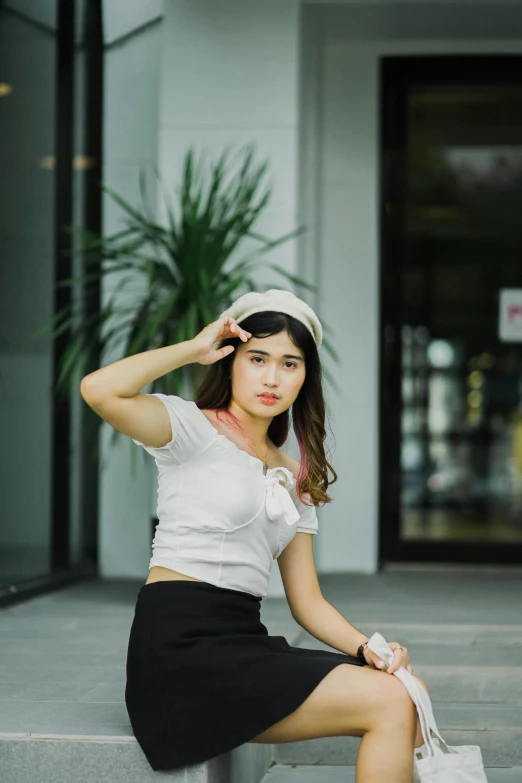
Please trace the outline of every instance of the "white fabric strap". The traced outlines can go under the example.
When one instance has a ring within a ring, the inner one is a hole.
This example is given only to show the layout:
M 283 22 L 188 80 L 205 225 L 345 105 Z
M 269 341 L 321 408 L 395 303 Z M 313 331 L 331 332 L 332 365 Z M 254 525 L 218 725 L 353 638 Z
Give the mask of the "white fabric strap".
M 442 752 L 450 752 L 449 747 L 440 734 L 434 717 L 431 699 L 426 691 L 407 669 L 402 666 L 393 674 L 402 682 L 417 708 L 423 739 L 429 754 L 433 756 Z M 382 635 L 376 632 L 371 637 L 368 642 L 368 648 L 375 653 L 389 666 L 394 661 L 394 653 Z M 431 735 L 432 731 L 447 750 L 443 751 L 434 744 Z

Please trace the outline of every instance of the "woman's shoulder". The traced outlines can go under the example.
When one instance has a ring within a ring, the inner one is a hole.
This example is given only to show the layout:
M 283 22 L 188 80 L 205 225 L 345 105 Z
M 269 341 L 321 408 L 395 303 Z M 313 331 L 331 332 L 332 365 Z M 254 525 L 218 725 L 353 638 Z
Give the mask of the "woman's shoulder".
M 309 493 L 304 493 L 303 497 L 305 502 L 302 501 L 297 494 L 296 484 L 290 491 L 294 499 L 301 514 L 300 524 L 300 530 L 304 530 L 307 518 L 311 520 L 309 525 L 315 530 L 317 529 L 315 505 L 313 504 Z M 279 449 L 280 460 L 280 464 L 284 467 L 288 468 L 297 481 L 300 468 L 300 462 L 286 454 Z
M 133 439 L 136 444 L 141 446 L 156 459 L 157 463 L 170 464 L 170 463 L 181 464 L 185 463 L 204 449 L 210 441 L 212 432 L 210 423 L 202 414 L 194 402 L 177 395 L 155 392 L 149 396 L 156 396 L 164 405 L 170 418 L 171 438 L 165 445 L 158 447 L 150 447 L 137 440 Z
M 295 459 L 290 456 L 280 449 L 278 449 L 278 455 L 281 466 L 285 467 L 295 476 L 293 477 L 297 479 L 300 468 L 300 463 Z

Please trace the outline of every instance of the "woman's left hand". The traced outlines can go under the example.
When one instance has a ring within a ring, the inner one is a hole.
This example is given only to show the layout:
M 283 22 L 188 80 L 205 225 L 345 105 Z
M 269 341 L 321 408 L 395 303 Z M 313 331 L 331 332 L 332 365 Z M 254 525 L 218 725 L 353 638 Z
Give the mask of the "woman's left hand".
M 388 668 L 382 659 L 375 653 L 367 647 L 364 649 L 364 656 L 367 662 L 368 663 L 376 668 L 384 671 L 389 674 L 392 674 L 402 666 L 409 672 L 414 673 L 410 663 L 407 648 L 401 645 L 397 642 L 392 642 L 387 644 L 394 653 L 394 659 Z

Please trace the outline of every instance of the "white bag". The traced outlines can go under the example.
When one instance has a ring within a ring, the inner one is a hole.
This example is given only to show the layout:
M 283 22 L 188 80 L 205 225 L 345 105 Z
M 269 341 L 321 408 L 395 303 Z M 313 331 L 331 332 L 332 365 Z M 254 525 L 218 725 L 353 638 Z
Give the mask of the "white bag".
M 487 783 L 480 747 L 472 745 L 450 746 L 445 742 L 439 732 L 434 716 L 430 698 L 426 691 L 420 684 L 403 666 L 393 673 L 405 686 L 417 708 L 424 744 L 414 750 L 414 783 Z M 375 632 L 369 640 L 368 647 L 388 665 L 394 662 L 394 654 L 381 634 Z

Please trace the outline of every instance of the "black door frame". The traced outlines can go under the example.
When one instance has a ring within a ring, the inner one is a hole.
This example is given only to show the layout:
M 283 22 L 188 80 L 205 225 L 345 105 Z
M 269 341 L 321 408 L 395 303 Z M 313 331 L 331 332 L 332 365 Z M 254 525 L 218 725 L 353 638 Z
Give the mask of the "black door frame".
M 380 243 L 379 340 L 379 558 L 381 566 L 388 562 L 441 562 L 522 564 L 522 543 L 475 542 L 400 541 L 400 513 L 401 475 L 400 460 L 401 438 L 402 346 L 401 333 L 403 306 L 401 299 L 401 287 L 404 233 L 404 172 L 406 160 L 406 91 L 409 86 L 426 84 L 494 84 L 500 81 L 504 84 L 522 84 L 522 55 L 472 55 L 452 56 L 441 55 L 428 57 L 412 56 L 385 57 L 381 59 L 379 86 L 380 128 L 379 152 L 380 157 L 379 232 Z
M 73 223 L 73 178 L 75 91 L 75 56 L 78 48 L 85 48 L 86 80 L 84 92 L 85 156 L 93 159 L 97 165 L 85 175 L 83 226 L 95 231 L 101 230 L 101 190 L 99 186 L 102 167 L 103 91 L 103 53 L 102 0 L 91 0 L 85 4 L 85 40 L 75 45 L 75 15 L 77 3 L 70 0 L 56 0 L 56 31 L 46 28 L 46 32 L 56 36 L 55 101 L 54 237 L 54 315 L 71 302 L 71 287 L 57 287 L 58 281 L 72 276 L 71 248 L 72 238 L 65 228 Z M 52 410 L 50 571 L 13 585 L 0 585 L 0 608 L 84 579 L 97 578 L 98 485 L 96 480 L 98 471 L 97 454 L 88 465 L 88 476 L 82 476 L 83 485 L 89 482 L 89 490 L 93 495 L 90 515 L 82 517 L 83 533 L 89 543 L 84 563 L 72 564 L 70 560 L 70 449 L 71 415 L 70 401 L 61 399 L 56 391 L 58 371 L 70 334 L 65 332 L 53 340 L 53 381 Z M 86 301 L 87 313 L 99 307 L 99 288 Z M 88 453 L 94 442 L 95 434 L 83 448 Z M 16 16 L 18 12 L 2 9 Z M 84 530 L 87 523 L 92 531 Z M 33 22 L 23 15 L 25 21 Z
M 55 77 L 55 148 L 54 217 L 54 294 L 53 313 L 58 313 L 63 307 L 71 305 L 71 288 L 57 288 L 57 281 L 72 277 L 72 263 L 71 259 L 72 237 L 63 228 L 73 223 L 73 166 L 74 144 L 75 10 L 76 2 L 57 2 L 56 68 Z M 69 398 L 61 400 L 57 394 L 53 393 L 52 401 L 51 516 L 51 571 L 67 568 L 69 560 L 70 530 L 70 449 L 71 407 Z M 65 351 L 71 335 L 69 329 L 53 340 L 53 389 L 57 381 L 59 362 Z

